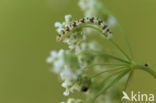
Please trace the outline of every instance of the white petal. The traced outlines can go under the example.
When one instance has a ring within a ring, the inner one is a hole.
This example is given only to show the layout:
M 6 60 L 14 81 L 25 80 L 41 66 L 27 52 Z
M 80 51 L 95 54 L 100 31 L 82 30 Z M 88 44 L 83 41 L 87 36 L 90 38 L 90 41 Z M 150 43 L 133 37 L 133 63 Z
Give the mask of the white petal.
M 72 18 L 72 16 L 70 15 L 66 15 L 65 18 L 66 23 L 71 22 Z
M 46 63 L 52 63 L 53 62 L 53 58 L 52 57 L 48 57 L 46 61 L 48 62 Z
M 67 88 L 66 90 L 63 94 L 66 96 L 70 95 L 69 94 L 69 90 Z
M 56 22 L 55 24 L 55 28 L 56 27 L 60 28 L 62 25 L 60 22 Z

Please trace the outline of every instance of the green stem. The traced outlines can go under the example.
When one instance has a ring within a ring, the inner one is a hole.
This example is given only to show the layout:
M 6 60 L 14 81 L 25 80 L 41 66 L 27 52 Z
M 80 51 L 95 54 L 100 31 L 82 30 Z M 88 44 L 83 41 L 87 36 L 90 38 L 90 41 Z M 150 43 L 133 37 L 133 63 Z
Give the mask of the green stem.
M 133 74 L 133 70 L 131 71 L 130 72 L 126 81 L 126 82 L 125 86 L 124 91 L 126 91 L 128 85 L 131 79 Z
M 104 55 L 105 55 L 112 58 L 121 62 L 123 62 L 127 64 L 129 64 L 129 62 L 120 58 L 117 57 L 110 54 L 105 53 Z
M 119 61 L 122 62 L 129 64 L 129 62 L 118 57 L 117 57 L 105 52 L 96 51 L 97 53 L 101 53 L 101 54 L 109 57 Z
M 127 44 L 130 55 L 131 59 L 133 59 L 133 54 L 132 49 L 129 42 L 128 38 L 124 29 L 123 30 L 123 26 L 122 26 L 117 18 L 115 18 L 117 22 L 117 23 L 119 26 L 122 36 L 123 36 L 126 43 Z M 108 14 L 112 15 L 114 18 L 115 16 L 111 11 L 106 8 L 104 9 L 106 10 Z
M 126 75 L 129 70 L 125 70 L 125 71 L 118 75 L 110 82 L 106 85 L 103 87 L 105 88 L 103 88 L 98 92 L 92 96 L 90 97 L 92 98 L 88 98 L 90 99 L 86 102 L 89 103 L 93 103 L 97 97 L 103 93 L 108 89 L 111 87 L 117 82 L 124 76 Z
M 124 68 L 126 67 L 122 66 L 120 67 L 112 68 L 107 70 L 101 71 L 103 72 L 98 73 L 92 77 L 96 77 L 104 73 L 109 72 L 116 71 Z
M 128 47 L 131 59 L 133 59 L 133 54 L 129 41 L 124 29 L 123 28 L 121 24 L 120 24 L 118 20 L 117 21 L 118 25 L 119 23 L 120 31 L 121 31 L 124 38 Z
M 110 38 L 111 43 L 118 48 L 121 53 L 123 53 L 124 56 L 129 60 L 131 60 L 129 57 L 121 48 L 116 42 L 111 39 Z
M 156 72 L 150 68 L 148 67 L 143 66 L 145 65 L 137 65 L 135 66 L 137 70 L 138 69 L 143 70 L 147 72 L 151 75 L 156 79 Z
M 100 63 L 102 64 L 98 63 L 100 64 L 92 64 L 85 67 L 83 68 L 86 69 L 87 69 L 91 67 L 97 66 L 101 65 L 99 66 L 124 66 L 126 64 L 121 64 L 113 63 L 115 64 L 111 63 Z
M 112 77 L 117 75 L 121 73 L 123 71 L 119 70 L 121 71 L 117 71 L 110 74 L 100 83 L 100 87 L 102 87 L 108 82 L 106 81 L 110 81 L 108 80 L 112 78 Z M 127 68 L 126 67 L 126 69 L 127 69 Z
M 124 56 L 125 55 L 128 60 L 130 60 L 129 56 L 122 50 L 118 44 L 111 39 L 110 40 L 121 52 L 121 54 L 122 52 Z M 79 29 L 86 28 L 91 28 L 97 30 L 101 35 L 102 31 L 102 30 L 92 25 L 84 25 Z
M 92 52 L 90 51 L 94 51 L 93 50 L 89 50 L 87 51 L 83 51 L 79 53 L 78 54 L 78 55 L 83 52 L 89 53 L 90 52 L 94 54 L 97 55 L 99 55 L 99 52 L 102 56 L 103 55 L 107 56 L 115 60 L 117 60 L 124 63 L 129 64 L 129 62 L 118 57 L 117 57 L 105 52 L 96 51 Z M 96 53 L 95 54 L 95 52 L 96 52 Z

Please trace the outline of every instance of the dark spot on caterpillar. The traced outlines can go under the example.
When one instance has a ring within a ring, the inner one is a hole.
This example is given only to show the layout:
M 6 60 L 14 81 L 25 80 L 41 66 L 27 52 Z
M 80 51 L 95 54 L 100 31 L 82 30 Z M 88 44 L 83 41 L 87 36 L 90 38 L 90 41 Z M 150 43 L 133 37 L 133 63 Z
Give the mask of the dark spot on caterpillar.
M 73 27 L 76 27 L 77 25 L 75 21 L 73 24 Z
M 82 93 L 83 92 L 87 92 L 88 91 L 88 87 L 85 87 L 85 86 L 81 88 Z
M 102 25 L 100 24 L 104 21 L 100 20 L 98 22 L 99 25 Z
M 106 25 L 104 25 L 102 29 L 104 30 L 109 26 Z
M 85 19 L 84 18 L 80 21 L 83 23 L 85 23 Z
M 94 18 L 93 16 L 90 20 L 90 22 L 92 22 L 93 24 L 94 20 Z
M 148 64 L 144 64 L 145 68 L 146 67 L 150 66 Z
M 67 25 L 66 30 L 67 31 L 68 31 L 69 33 L 70 29 Z

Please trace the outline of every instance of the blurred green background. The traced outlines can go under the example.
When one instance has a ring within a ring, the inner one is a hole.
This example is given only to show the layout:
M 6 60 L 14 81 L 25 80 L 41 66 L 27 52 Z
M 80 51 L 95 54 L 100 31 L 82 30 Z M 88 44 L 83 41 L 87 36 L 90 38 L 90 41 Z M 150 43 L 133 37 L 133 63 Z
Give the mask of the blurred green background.
M 46 64 L 46 59 L 49 55 L 50 51 L 56 49 L 64 48 L 65 45 L 61 43 L 56 43 L 55 39 L 56 35 L 55 29 L 53 25 L 55 21 L 63 21 L 66 14 L 72 14 L 74 17 L 79 18 L 83 17 L 83 14 L 79 8 L 77 2 L 79 0 L 0 0 L 0 103 L 58 103 L 64 99 L 62 92 L 63 90 L 60 86 L 57 76 L 49 71 L 50 65 Z M 105 0 L 105 4 L 116 16 L 124 27 L 128 35 L 134 53 L 135 59 L 141 63 L 149 63 L 152 68 L 156 70 L 156 30 L 156 0 Z M 142 93 L 152 93 L 156 94 L 156 81 L 148 74 L 144 72 L 137 71 L 135 74 L 128 90 L 132 90 L 139 91 Z

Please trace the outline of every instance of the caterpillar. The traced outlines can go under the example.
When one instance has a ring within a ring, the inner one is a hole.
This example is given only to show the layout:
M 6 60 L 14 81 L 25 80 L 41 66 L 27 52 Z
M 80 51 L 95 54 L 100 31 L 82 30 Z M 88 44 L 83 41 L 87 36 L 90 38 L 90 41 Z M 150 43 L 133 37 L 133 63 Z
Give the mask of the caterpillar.
M 81 19 L 80 19 L 76 21 L 74 21 L 67 25 L 62 28 L 61 33 L 60 31 L 57 35 L 57 41 L 61 41 L 62 40 L 66 37 L 70 35 L 70 34 L 75 32 L 76 30 L 80 30 L 87 27 L 88 28 L 93 28 L 101 32 L 106 38 L 106 39 L 110 39 L 112 37 L 112 33 L 110 29 L 107 24 L 103 23 L 105 22 L 100 19 L 96 17 L 86 17 Z

